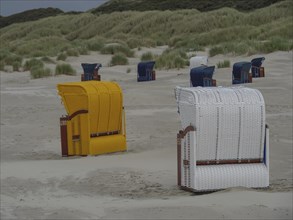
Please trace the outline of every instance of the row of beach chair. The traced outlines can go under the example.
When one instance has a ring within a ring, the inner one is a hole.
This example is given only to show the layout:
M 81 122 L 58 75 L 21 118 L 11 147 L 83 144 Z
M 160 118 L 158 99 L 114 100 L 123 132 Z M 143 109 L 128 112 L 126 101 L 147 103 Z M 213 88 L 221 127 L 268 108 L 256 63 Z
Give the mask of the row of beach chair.
M 262 94 L 256 89 L 239 86 L 235 87 L 216 87 L 216 81 L 212 77 L 216 66 L 206 66 L 208 59 L 201 59 L 190 71 L 190 87 L 175 87 L 175 96 L 182 128 L 177 135 L 177 184 L 182 189 L 196 192 L 201 191 L 211 191 L 233 187 L 244 187 L 261 188 L 269 186 L 269 130 L 265 120 L 265 103 Z M 62 156 L 89 155 L 96 155 L 127 150 L 125 115 L 124 111 L 122 90 L 116 82 L 101 81 L 98 71 L 101 65 L 82 63 L 83 71 L 82 82 L 61 83 L 57 87 L 68 115 L 60 117 L 61 144 Z M 258 58 L 257 63 L 251 62 L 238 62 L 233 65 L 233 85 L 250 81 L 246 76 L 244 81 L 235 81 L 254 67 L 253 73 L 255 77 L 261 75 L 260 68 L 264 58 Z M 154 61 L 138 63 L 138 72 L 143 74 L 138 74 L 137 81 L 146 81 L 155 80 Z M 195 65 L 195 59 L 190 64 Z

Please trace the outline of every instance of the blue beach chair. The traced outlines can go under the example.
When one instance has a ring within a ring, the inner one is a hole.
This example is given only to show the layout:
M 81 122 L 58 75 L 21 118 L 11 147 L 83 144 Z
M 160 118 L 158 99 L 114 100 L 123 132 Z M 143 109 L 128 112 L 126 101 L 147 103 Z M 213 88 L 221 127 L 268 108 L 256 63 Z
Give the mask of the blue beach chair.
M 201 87 L 206 87 L 215 86 L 217 81 L 212 79 L 215 70 L 215 66 L 200 66 L 198 67 L 192 68 L 190 71 L 190 84 L 192 87 L 203 86 Z
M 232 76 L 232 84 L 236 84 L 249 83 L 252 81 L 249 73 L 251 66 L 251 62 L 236 62 L 238 63 L 234 63 L 233 67 Z
M 83 78 L 80 80 L 84 81 L 95 80 L 99 80 L 100 82 L 100 75 L 98 73 L 99 68 L 103 66 L 99 63 L 95 63 L 91 64 L 87 63 L 82 63 L 81 65 L 82 67 L 84 72 L 81 77 Z
M 260 58 L 255 58 L 251 60 L 252 68 L 251 66 L 252 77 L 264 77 L 264 69 L 265 68 L 261 67 L 263 62 L 265 59 L 264 57 L 258 57 Z
M 138 63 L 137 81 L 139 82 L 142 81 L 148 81 L 155 80 L 155 71 L 153 70 L 155 63 L 155 61 L 144 61 L 146 62 L 142 62 Z

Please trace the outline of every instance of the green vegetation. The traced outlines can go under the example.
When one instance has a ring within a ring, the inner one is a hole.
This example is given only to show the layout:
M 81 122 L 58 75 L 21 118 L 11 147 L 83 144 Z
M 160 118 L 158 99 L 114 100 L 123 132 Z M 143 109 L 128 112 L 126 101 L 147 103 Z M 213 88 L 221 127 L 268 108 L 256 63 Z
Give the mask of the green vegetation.
M 186 66 L 189 61 L 187 56 L 184 50 L 181 49 L 173 50 L 168 49 L 164 51 L 163 54 L 156 59 L 156 68 L 160 69 L 163 68 L 171 69 L 172 68 L 182 68 Z
M 142 54 L 141 59 L 141 61 L 149 61 L 154 59 L 154 55 L 150 52 L 145 52 L 147 53 Z
M 42 61 L 46 63 L 55 64 L 56 62 L 52 59 L 46 56 L 45 56 L 41 58 L 41 62 Z
M 12 63 L 13 71 L 19 71 L 19 69 L 21 66 L 21 62 L 17 61 L 15 61 Z
M 76 75 L 76 71 L 74 70 L 70 64 L 63 63 L 61 64 L 57 64 L 57 65 L 55 69 L 55 75 Z
M 79 52 L 78 49 L 72 48 L 67 50 L 66 49 L 66 54 L 69 56 L 74 56 L 78 57 L 79 56 Z
M 60 53 L 57 57 L 56 59 L 58 60 L 65 61 L 67 58 L 67 54 L 65 53 Z
M 31 78 L 34 79 L 47 77 L 52 76 L 51 69 L 37 66 L 35 66 L 30 70 L 31 74 Z
M 181 1 L 175 0 L 110 0 L 92 11 L 94 13 L 111 13 L 117 11 L 126 11 L 133 10 L 137 11 L 160 10 L 167 10 L 190 9 L 197 9 L 200 11 L 208 11 L 218 9 L 224 7 L 229 7 L 234 8 L 240 10 L 253 10 L 256 8 L 260 8 L 268 6 L 271 4 L 281 1 L 282 0 L 264 0 L 252 1 L 230 0 L 224 0 L 220 1 L 216 0 L 179 0 Z
M 115 54 L 122 53 L 127 57 L 134 57 L 132 48 L 153 47 L 160 45 L 168 45 L 174 52 L 169 50 L 160 57 L 156 58 L 161 68 L 179 68 L 188 63 L 182 53 L 193 52 L 210 47 L 210 56 L 221 54 L 250 55 L 261 53 L 267 53 L 280 50 L 285 51 L 293 49 L 293 22 L 293 5 L 290 0 L 282 1 L 267 7 L 248 11 L 244 13 L 235 9 L 243 7 L 258 8 L 276 1 L 260 1 L 248 2 L 232 0 L 214 2 L 214 0 L 200 1 L 194 0 L 197 4 L 201 3 L 207 7 L 206 2 L 214 3 L 208 7 L 218 7 L 230 2 L 232 8 L 223 8 L 206 12 L 201 12 L 196 9 L 184 9 L 172 11 L 168 10 L 162 11 L 136 11 L 114 12 L 110 14 L 99 13 L 95 15 L 90 13 L 60 15 L 29 22 L 10 25 L 0 29 L 1 51 L 7 51 L 15 56 L 29 58 L 33 57 L 56 56 L 62 52 L 77 56 L 81 54 L 85 54 L 89 51 L 100 51 L 105 54 Z M 157 4 L 163 4 L 172 2 L 179 8 L 188 1 L 162 0 Z M 156 1 L 148 0 L 148 4 L 152 5 Z M 136 1 L 132 0 L 134 5 L 141 0 Z M 122 0 L 118 0 L 117 5 L 121 4 Z
M 29 60 L 27 60 L 24 65 L 24 71 L 26 71 L 30 70 L 34 67 L 42 68 L 44 67 L 44 63 L 42 61 L 35 58 Z
M 229 60 L 225 60 L 222 62 L 218 62 L 217 65 L 218 68 L 223 68 L 230 67 L 230 61 Z
M 126 56 L 124 55 L 126 54 L 121 53 L 117 53 L 113 55 L 111 60 L 110 62 L 110 66 L 121 65 L 126 65 L 128 64 L 128 60 Z
M 104 54 L 113 54 L 122 53 L 126 56 L 128 57 L 132 57 L 134 56 L 134 52 L 132 50 L 131 51 L 129 47 L 125 45 L 117 44 L 116 43 L 114 44 L 105 45 L 101 50 L 101 53 Z
M 22 63 L 23 58 L 22 57 L 15 54 L 11 53 L 6 50 L 1 50 L 0 53 L 0 69 L 3 70 L 5 65 L 9 65 L 13 66 L 13 70 L 14 68 L 17 72 Z
M 131 72 L 131 68 L 127 68 L 126 73 L 130 73 Z
M 62 10 L 55 8 L 38 8 L 40 9 L 35 9 L 29 10 L 19 13 L 15 14 L 5 17 L 0 17 L 0 28 L 10 25 L 10 24 L 22 22 L 37 20 L 43 18 L 53 16 L 60 14 L 64 13 L 63 12 Z
M 1 60 L 0 63 L 0 70 L 3 71 L 4 71 L 5 64 L 4 61 Z

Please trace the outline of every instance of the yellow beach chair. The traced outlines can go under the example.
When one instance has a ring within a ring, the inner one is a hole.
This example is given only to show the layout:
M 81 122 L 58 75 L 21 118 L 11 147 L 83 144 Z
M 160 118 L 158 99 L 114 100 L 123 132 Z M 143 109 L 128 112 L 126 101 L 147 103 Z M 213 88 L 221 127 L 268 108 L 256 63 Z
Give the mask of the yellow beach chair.
M 85 81 L 83 82 L 73 82 L 58 84 L 57 87 L 58 91 L 66 110 L 67 115 L 60 118 L 61 142 L 62 156 L 84 155 L 96 155 L 122 151 L 126 151 L 125 115 L 123 105 L 123 98 L 122 91 L 119 85 L 115 82 L 97 81 Z

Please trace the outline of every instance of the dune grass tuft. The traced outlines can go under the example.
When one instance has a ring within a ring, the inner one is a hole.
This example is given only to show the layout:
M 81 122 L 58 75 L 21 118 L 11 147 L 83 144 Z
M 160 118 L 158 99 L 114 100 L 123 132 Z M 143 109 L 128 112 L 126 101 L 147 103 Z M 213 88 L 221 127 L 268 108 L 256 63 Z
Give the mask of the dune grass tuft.
M 111 54 L 113 55 L 118 53 L 122 53 L 126 56 L 129 57 L 133 57 L 134 55 L 134 53 L 128 46 L 115 43 L 113 44 L 106 45 L 101 49 L 101 53 L 104 54 Z
M 121 65 L 126 65 L 128 64 L 128 60 L 126 56 L 124 55 L 126 54 L 121 53 L 117 53 L 113 55 L 111 60 L 110 62 L 110 66 Z
M 31 78 L 34 79 L 47 77 L 52 76 L 52 74 L 51 69 L 38 66 L 33 66 L 30 71 Z
M 70 64 L 64 63 L 60 63 L 62 64 L 57 64 L 56 68 L 55 69 L 55 75 L 76 75 L 76 71 L 74 70 Z
M 163 54 L 156 59 L 156 66 L 158 69 L 165 68 L 169 69 L 174 68 L 183 68 L 187 65 L 188 61 L 188 58 L 185 51 L 182 49 L 178 49 L 170 50 L 172 49 L 168 49 L 164 51 Z
M 154 55 L 150 52 L 145 52 L 147 53 L 142 54 L 141 59 L 141 61 L 149 61 L 154 59 Z
M 230 67 L 230 61 L 229 60 L 226 60 L 222 61 L 221 63 L 221 61 L 217 63 L 217 67 L 220 68 L 225 68 Z
M 67 58 L 67 54 L 63 52 L 64 53 L 61 53 L 58 55 L 56 59 L 58 60 L 65 61 Z
M 35 58 L 32 59 L 28 60 L 27 60 L 24 65 L 24 71 L 26 71 L 30 70 L 34 67 L 38 67 L 42 68 L 44 67 L 44 63 L 42 61 Z

